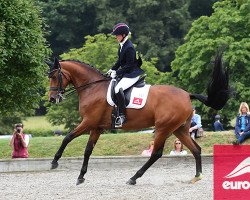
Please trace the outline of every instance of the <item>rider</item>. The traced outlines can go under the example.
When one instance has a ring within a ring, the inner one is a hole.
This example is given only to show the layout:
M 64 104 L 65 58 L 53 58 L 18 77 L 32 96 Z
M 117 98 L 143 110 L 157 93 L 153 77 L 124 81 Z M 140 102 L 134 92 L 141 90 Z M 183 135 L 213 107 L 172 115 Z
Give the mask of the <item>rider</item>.
M 121 78 L 119 82 L 115 88 L 115 94 L 118 101 L 118 111 L 119 115 L 116 119 L 115 126 L 116 128 L 120 128 L 126 121 L 125 110 L 125 105 L 124 90 L 128 89 L 129 87 L 139 80 L 140 74 L 141 76 L 144 72 L 140 67 L 141 63 L 136 58 L 136 51 L 132 43 L 128 38 L 129 33 L 129 26 L 124 23 L 117 23 L 113 28 L 113 30 L 111 34 L 116 36 L 117 41 L 119 42 L 120 46 L 118 50 L 118 59 L 114 66 L 108 71 L 112 78 L 115 78 L 117 75 L 120 79 Z

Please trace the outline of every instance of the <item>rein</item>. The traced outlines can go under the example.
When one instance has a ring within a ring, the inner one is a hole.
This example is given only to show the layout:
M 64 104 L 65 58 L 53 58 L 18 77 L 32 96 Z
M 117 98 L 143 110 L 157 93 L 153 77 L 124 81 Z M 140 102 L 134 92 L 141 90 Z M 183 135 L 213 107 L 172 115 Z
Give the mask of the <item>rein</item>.
M 87 89 L 89 86 L 102 82 L 111 80 L 108 78 L 106 78 L 95 81 L 82 85 L 81 85 L 77 87 L 72 87 L 66 90 L 62 85 L 62 76 L 63 76 L 67 79 L 68 79 L 62 71 L 61 68 L 59 68 L 52 71 L 48 73 L 49 78 L 52 78 L 53 74 L 57 71 L 58 71 L 58 79 L 59 87 L 50 87 L 49 91 L 57 91 L 57 96 L 62 98 L 63 99 L 64 99 L 69 96 L 73 94 L 77 91 L 79 91 L 77 92 Z M 63 96 L 64 93 L 68 93 L 66 94 Z
M 76 87 L 72 87 L 66 90 L 65 89 L 65 93 L 68 93 L 64 95 L 66 96 L 65 97 L 69 96 L 76 92 L 77 91 L 79 92 L 86 89 L 90 86 L 101 82 L 107 81 L 111 80 L 106 78 L 104 79 L 99 80 L 92 82 L 88 83 L 84 85 L 79 86 L 75 88 Z

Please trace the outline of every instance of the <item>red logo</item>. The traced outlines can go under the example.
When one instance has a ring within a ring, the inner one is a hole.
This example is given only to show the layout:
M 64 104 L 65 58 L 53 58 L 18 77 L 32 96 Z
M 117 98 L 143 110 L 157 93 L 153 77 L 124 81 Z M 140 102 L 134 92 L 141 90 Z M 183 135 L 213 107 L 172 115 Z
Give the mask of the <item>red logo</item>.
M 239 145 L 235 146 L 231 145 L 214 145 L 214 200 L 244 200 L 249 199 L 250 193 L 250 145 Z
M 134 97 L 133 102 L 133 104 L 140 105 L 142 104 L 143 99 L 141 98 Z

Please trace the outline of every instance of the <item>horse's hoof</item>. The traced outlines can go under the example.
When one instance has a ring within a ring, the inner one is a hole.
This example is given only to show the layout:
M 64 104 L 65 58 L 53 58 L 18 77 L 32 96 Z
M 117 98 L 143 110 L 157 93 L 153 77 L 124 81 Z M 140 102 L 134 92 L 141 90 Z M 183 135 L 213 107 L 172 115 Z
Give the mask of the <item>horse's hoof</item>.
M 203 177 L 201 173 L 200 175 L 196 177 L 196 175 L 191 181 L 192 185 L 193 184 L 198 181 L 202 179 Z
M 82 184 L 85 180 L 85 178 L 81 178 L 79 179 L 78 177 L 76 185 Z
M 126 184 L 131 185 L 135 185 L 136 183 L 136 181 L 131 179 L 129 179 L 126 183 Z
M 51 169 L 56 169 L 58 166 L 59 165 L 58 162 L 53 162 L 52 160 L 51 165 Z

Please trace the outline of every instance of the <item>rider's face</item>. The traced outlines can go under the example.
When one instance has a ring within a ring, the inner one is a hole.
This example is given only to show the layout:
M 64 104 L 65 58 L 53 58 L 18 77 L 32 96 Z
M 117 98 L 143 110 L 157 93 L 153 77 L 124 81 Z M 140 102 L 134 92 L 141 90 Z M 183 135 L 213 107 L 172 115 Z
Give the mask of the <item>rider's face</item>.
M 116 38 L 118 42 L 121 42 L 123 38 L 123 35 L 116 35 Z

